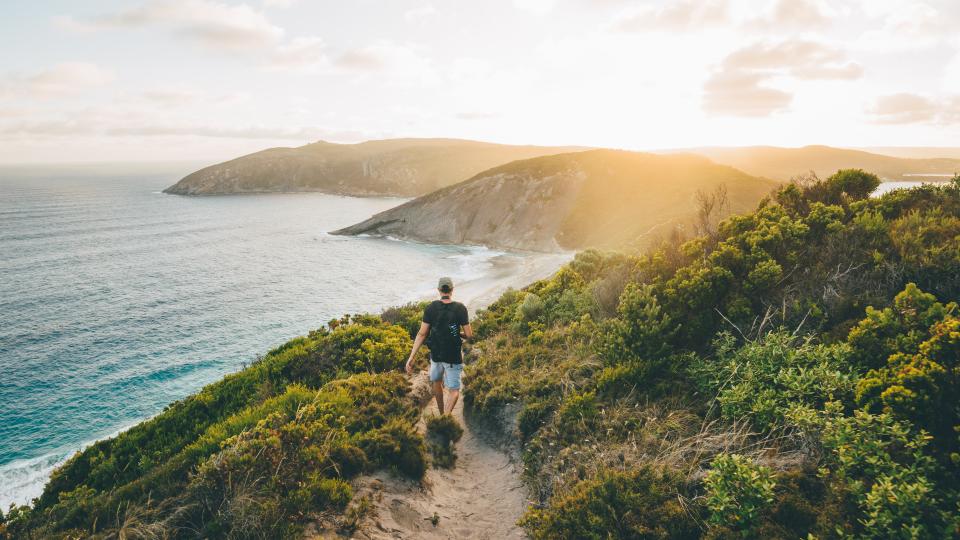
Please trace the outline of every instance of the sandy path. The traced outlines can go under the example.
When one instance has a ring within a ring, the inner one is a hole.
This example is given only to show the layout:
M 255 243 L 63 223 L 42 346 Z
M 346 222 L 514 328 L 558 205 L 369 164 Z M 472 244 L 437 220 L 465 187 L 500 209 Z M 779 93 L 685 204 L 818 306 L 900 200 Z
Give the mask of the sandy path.
M 398 479 L 385 472 L 359 479 L 355 486 L 355 500 L 366 495 L 373 501 L 371 513 L 351 537 L 367 540 L 408 539 L 450 539 L 505 540 L 526 538 L 523 529 L 516 525 L 528 505 L 527 491 L 520 479 L 520 465 L 512 461 L 505 449 L 486 440 L 464 421 L 461 398 L 452 413 L 464 429 L 464 435 L 456 445 L 457 461 L 452 469 L 429 468 L 422 484 Z M 522 259 L 501 257 L 494 261 L 499 268 L 487 278 L 464 283 L 457 288 L 458 295 L 473 311 L 485 307 L 500 296 L 508 286 L 520 287 L 549 276 L 572 258 L 572 253 L 532 255 Z M 418 427 L 422 434 L 426 431 L 423 416 L 437 414 L 437 407 L 428 384 L 426 370 L 412 376 L 414 398 L 425 404 Z M 343 538 L 335 532 L 319 523 L 313 523 L 307 530 L 305 537 L 309 539 Z M 437 525 L 432 525 L 431 518 L 436 514 L 439 518 Z
M 457 461 L 452 469 L 429 468 L 422 484 L 396 478 L 385 472 L 358 480 L 355 490 L 356 497 L 367 495 L 373 501 L 372 510 L 352 538 L 371 540 L 402 539 L 478 539 L 500 540 L 527 538 L 523 530 L 516 525 L 528 504 L 526 488 L 521 482 L 519 465 L 513 462 L 503 450 L 485 440 L 463 420 L 462 399 L 454 409 L 454 415 L 464 428 L 464 435 L 456 445 Z M 429 393 L 425 371 L 413 376 L 414 394 L 424 399 Z M 333 531 L 309 528 L 306 538 L 339 538 Z M 436 402 L 431 398 L 423 410 L 423 415 L 437 414 Z M 430 522 L 435 513 L 440 518 L 436 526 Z M 423 432 L 426 426 L 421 418 L 418 428 Z
M 527 505 L 526 490 L 520 480 L 520 468 L 500 448 L 487 442 L 464 421 L 461 400 L 454 409 L 454 415 L 464 428 L 464 435 L 456 445 L 457 461 L 452 469 L 429 468 L 422 486 L 381 475 L 371 481 L 370 488 L 379 491 L 376 514 L 355 537 L 373 540 L 407 538 L 521 539 L 526 537 L 521 528 L 516 525 Z M 424 409 L 423 415 L 437 414 L 436 402 L 432 398 Z M 415 385 L 425 384 L 425 372 L 415 376 Z M 435 527 L 430 520 L 435 512 L 440 518 Z M 421 419 L 419 428 L 424 431 L 425 427 Z

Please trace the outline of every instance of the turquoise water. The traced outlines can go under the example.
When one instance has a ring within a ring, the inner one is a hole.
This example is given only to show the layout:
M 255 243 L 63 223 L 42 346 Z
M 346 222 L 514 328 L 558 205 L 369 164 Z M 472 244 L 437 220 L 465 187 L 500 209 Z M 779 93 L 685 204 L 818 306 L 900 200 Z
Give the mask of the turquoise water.
M 402 201 L 388 198 L 353 198 L 314 194 L 267 195 L 194 198 L 165 195 L 158 192 L 178 179 L 179 174 L 89 175 L 0 170 L 0 373 L 0 506 L 37 497 L 52 468 L 77 449 L 159 412 L 164 406 L 251 362 L 258 354 L 346 312 L 369 311 L 428 295 L 438 275 L 449 274 L 459 281 L 479 276 L 494 253 L 480 249 L 420 245 L 389 240 L 329 236 L 324 232 L 354 223 Z

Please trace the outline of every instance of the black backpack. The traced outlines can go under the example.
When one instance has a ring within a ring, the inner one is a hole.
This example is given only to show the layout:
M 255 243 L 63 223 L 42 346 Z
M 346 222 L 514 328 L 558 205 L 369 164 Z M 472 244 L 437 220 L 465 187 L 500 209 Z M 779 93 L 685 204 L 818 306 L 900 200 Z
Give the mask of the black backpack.
M 431 327 L 429 345 L 433 360 L 438 362 L 453 363 L 462 363 L 461 355 L 462 339 L 460 335 L 460 327 L 453 308 L 455 303 L 442 303 L 433 325 Z

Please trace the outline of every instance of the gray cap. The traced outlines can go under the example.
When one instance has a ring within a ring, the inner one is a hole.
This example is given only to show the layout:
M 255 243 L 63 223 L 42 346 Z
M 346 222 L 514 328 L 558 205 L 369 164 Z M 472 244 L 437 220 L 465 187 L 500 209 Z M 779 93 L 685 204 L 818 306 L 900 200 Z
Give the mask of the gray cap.
M 449 277 L 440 277 L 438 284 L 438 289 L 442 289 L 446 288 L 452 290 L 453 288 L 453 280 Z

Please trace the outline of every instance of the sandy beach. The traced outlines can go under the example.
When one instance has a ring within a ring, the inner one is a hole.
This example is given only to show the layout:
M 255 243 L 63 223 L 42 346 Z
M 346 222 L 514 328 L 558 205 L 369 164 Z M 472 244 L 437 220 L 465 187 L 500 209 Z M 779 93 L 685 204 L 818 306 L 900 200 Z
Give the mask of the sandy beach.
M 494 266 L 484 276 L 455 284 L 455 299 L 467 305 L 472 317 L 477 310 L 484 308 L 496 300 L 509 288 L 520 289 L 538 280 L 550 277 L 563 265 L 573 259 L 575 252 L 565 252 L 552 254 L 536 253 L 504 253 L 491 258 L 490 263 Z M 435 293 L 423 297 L 423 300 L 435 299 Z

